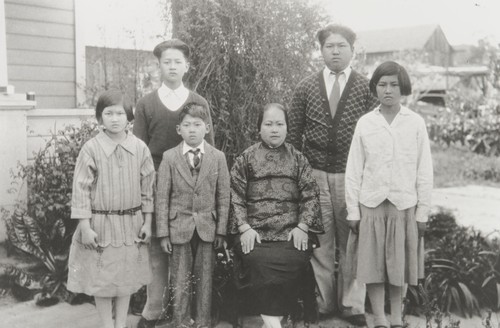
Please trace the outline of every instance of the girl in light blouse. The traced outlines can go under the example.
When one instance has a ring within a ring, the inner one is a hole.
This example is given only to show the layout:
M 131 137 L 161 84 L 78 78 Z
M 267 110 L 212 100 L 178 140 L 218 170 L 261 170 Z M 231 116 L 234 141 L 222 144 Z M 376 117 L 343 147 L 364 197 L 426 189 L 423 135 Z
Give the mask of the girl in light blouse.
M 416 285 L 418 279 L 423 278 L 423 240 L 430 203 L 433 177 L 432 160 L 428 136 L 423 118 L 400 103 L 401 97 L 411 94 L 411 84 L 408 74 L 404 68 L 395 62 L 388 61 L 377 67 L 369 83 L 370 91 L 380 100 L 380 106 L 365 115 L 358 121 L 349 153 L 345 176 L 348 219 L 351 230 L 348 245 L 348 256 L 353 273 L 360 282 L 365 283 L 375 317 L 375 327 L 402 327 L 402 302 L 405 284 Z M 385 283 L 389 284 L 391 307 L 390 324 L 385 316 L 384 305 Z

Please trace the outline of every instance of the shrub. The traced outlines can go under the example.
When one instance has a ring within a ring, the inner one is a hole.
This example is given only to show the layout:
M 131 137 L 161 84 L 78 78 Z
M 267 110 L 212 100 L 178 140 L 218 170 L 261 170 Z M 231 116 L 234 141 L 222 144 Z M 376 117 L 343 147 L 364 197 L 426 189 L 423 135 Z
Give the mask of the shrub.
M 256 123 L 258 111 L 268 102 L 279 102 L 286 104 L 290 101 L 293 90 L 300 80 L 306 77 L 313 69 L 313 55 L 316 49 L 315 33 L 327 20 L 318 7 L 301 0 L 268 0 L 244 1 L 222 0 L 207 1 L 199 0 L 174 0 L 172 4 L 173 35 L 191 45 L 193 49 L 190 70 L 186 78 L 186 84 L 206 98 L 214 112 L 213 119 L 216 147 L 225 152 L 230 167 L 234 158 L 257 139 Z
M 410 288 L 410 294 L 411 302 L 421 307 L 424 311 L 435 308 L 443 312 L 457 311 L 464 316 L 478 314 L 481 307 L 496 309 L 500 308 L 500 248 L 497 240 L 489 240 L 479 232 L 473 229 L 457 226 L 454 216 L 445 210 L 431 215 L 429 222 L 429 229 L 426 240 L 430 248 L 427 253 L 425 262 L 426 276 L 419 288 Z
M 12 283 L 22 287 L 37 291 L 36 300 L 41 304 L 55 297 L 68 299 L 73 296 L 65 288 L 67 277 L 67 263 L 69 247 L 76 222 L 70 219 L 71 190 L 75 163 L 79 152 L 84 143 L 96 133 L 96 123 L 83 121 L 80 127 L 69 126 L 53 135 L 43 148 L 36 154 L 32 163 L 25 165 L 19 165 L 17 173 L 13 173 L 14 184 L 21 185 L 25 182 L 28 192 L 26 204 L 18 203 L 12 211 L 2 209 L 4 219 L 6 224 L 8 240 L 14 247 L 30 255 L 42 264 L 41 272 L 31 273 L 12 266 L 7 267 L 5 271 L 11 278 Z
M 449 108 L 443 111 L 428 124 L 429 135 L 432 140 L 447 146 L 458 143 L 466 146 L 475 153 L 490 156 L 500 156 L 500 121 L 499 100 L 485 97 L 464 96 L 460 90 L 451 90 L 448 98 Z

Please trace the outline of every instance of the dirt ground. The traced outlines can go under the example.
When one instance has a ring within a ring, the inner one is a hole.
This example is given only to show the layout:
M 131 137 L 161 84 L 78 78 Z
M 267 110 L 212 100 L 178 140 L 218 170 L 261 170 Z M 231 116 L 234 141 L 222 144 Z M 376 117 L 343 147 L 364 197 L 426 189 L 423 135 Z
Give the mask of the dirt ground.
M 435 209 L 439 206 L 449 209 L 456 215 L 457 223 L 466 226 L 473 227 L 486 235 L 493 237 L 500 237 L 500 188 L 489 187 L 485 186 L 469 185 L 471 186 L 436 189 L 433 192 L 432 202 Z
M 66 303 L 61 303 L 52 307 L 44 308 L 38 307 L 31 301 L 27 302 L 19 303 L 8 306 L 0 307 L 0 327 L 11 328 L 94 328 L 99 327 L 99 320 L 97 312 L 94 306 L 90 304 L 86 304 L 73 306 Z M 349 324 L 339 319 L 333 318 L 308 326 L 311 328 L 350 328 Z M 461 328 L 484 328 L 481 317 L 475 317 L 466 319 L 454 316 L 453 318 L 461 321 Z M 259 317 L 243 317 L 241 323 L 243 328 L 261 328 L 263 323 Z M 408 316 L 407 319 L 410 328 L 425 328 L 425 319 L 412 316 Z M 135 328 L 140 317 L 130 315 L 127 324 L 127 328 Z M 492 327 L 496 327 L 500 325 L 500 312 L 493 315 Z M 230 328 L 233 326 L 226 322 L 221 322 L 214 328 Z M 371 315 L 367 315 L 368 323 L 369 328 L 373 328 L 373 321 Z M 299 323 L 295 328 L 304 328 L 303 323 Z M 157 328 L 167 328 L 162 325 Z

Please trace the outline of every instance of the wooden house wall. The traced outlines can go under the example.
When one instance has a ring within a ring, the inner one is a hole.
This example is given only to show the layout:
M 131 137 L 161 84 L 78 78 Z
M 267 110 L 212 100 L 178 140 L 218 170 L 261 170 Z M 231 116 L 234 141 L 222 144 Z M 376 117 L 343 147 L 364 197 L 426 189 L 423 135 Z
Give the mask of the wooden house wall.
M 36 92 L 37 108 L 72 108 L 76 107 L 75 72 L 75 29 L 74 0 L 5 0 L 6 37 L 7 51 L 7 64 L 9 83 L 15 86 L 16 93 L 24 93 L 30 91 Z

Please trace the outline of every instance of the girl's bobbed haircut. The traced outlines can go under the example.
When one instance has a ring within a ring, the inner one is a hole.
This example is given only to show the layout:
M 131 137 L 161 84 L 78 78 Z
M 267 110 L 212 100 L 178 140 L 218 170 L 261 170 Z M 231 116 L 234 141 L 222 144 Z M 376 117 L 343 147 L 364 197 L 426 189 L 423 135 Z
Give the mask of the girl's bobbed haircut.
M 378 66 L 375 70 L 369 83 L 369 87 L 371 92 L 374 96 L 378 96 L 377 95 L 376 87 L 380 79 L 384 76 L 391 76 L 395 75 L 398 77 L 398 81 L 401 95 L 406 96 L 411 94 L 412 90 L 410 78 L 405 68 L 397 63 L 393 61 L 386 61 Z
M 260 132 L 264 114 L 266 111 L 272 108 L 276 108 L 283 111 L 284 112 L 286 127 L 287 125 L 287 134 L 288 132 L 289 126 L 288 111 L 282 104 L 278 103 L 269 103 L 264 106 L 259 112 L 259 114 L 257 122 L 257 131 L 259 131 Z
M 96 118 L 99 122 L 102 118 L 102 114 L 105 108 L 116 105 L 122 105 L 125 110 L 127 117 L 127 119 L 130 123 L 134 118 L 133 111 L 131 103 L 130 103 L 122 92 L 118 90 L 108 90 L 101 94 L 97 102 L 96 107 Z

